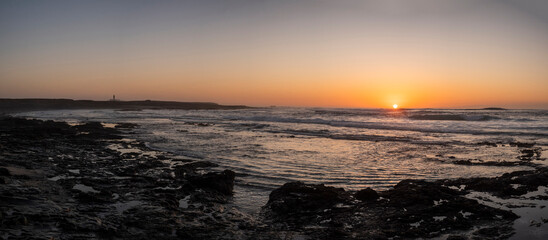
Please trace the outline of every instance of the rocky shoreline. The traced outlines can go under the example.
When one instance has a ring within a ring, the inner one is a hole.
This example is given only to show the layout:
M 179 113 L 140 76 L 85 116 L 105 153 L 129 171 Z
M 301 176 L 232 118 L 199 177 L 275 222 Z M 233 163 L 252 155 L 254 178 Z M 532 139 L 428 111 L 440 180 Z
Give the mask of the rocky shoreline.
M 192 110 L 203 109 L 214 110 L 212 109 L 223 110 L 238 109 L 251 108 L 243 105 L 224 105 L 208 102 L 187 102 L 165 101 L 148 100 L 134 101 L 122 101 L 113 99 L 106 101 L 83 100 L 63 99 L 10 99 L 0 98 L 0 116 L 3 114 L 8 114 L 16 112 L 35 111 L 52 110 L 73 109 L 116 109 L 120 111 L 140 111 L 144 109 L 177 109 Z
M 3 117 L 0 121 L 0 230 L 2 239 L 189 239 L 388 239 L 429 238 L 436 237 L 450 239 L 505 239 L 520 233 L 516 221 L 524 217 L 516 212 L 516 202 L 530 201 L 526 207 L 545 211 L 548 204 L 548 169 L 537 166 L 536 170 L 510 173 L 496 178 L 454 179 L 431 182 L 416 180 L 404 180 L 389 190 L 380 192 L 370 189 L 352 192 L 339 188 L 295 182 L 288 183 L 273 191 L 258 217 L 239 212 L 231 203 L 235 174 L 232 170 L 220 169 L 214 162 L 194 161 L 150 149 L 142 142 L 126 138 L 132 134 L 133 124 L 120 124 L 109 126 L 96 122 L 75 125 L 59 122 Z M 540 159 L 541 149 L 532 145 L 522 146 L 524 157 Z M 529 228 L 547 229 L 548 215 L 529 221 Z M 503 199 L 507 204 L 499 207 L 494 199 Z

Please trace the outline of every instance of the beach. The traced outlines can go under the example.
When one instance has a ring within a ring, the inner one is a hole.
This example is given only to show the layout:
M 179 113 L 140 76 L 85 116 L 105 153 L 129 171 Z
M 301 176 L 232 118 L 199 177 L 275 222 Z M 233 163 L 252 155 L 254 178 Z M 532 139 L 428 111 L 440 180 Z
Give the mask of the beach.
M 385 183 L 381 185 L 363 184 L 371 187 L 342 187 L 332 184 L 313 181 L 289 181 L 264 189 L 242 187 L 242 181 L 252 181 L 247 171 L 222 164 L 222 160 L 195 157 L 173 151 L 164 151 L 149 142 L 142 141 L 142 125 L 126 122 L 90 121 L 69 122 L 3 117 L 1 127 L 2 221 L 3 239 L 53 238 L 58 239 L 89 238 L 110 238 L 209 239 L 374 239 L 385 238 L 498 239 L 513 238 L 543 239 L 547 233 L 548 170 L 543 166 L 542 147 L 530 142 L 513 142 L 506 147 L 517 149 L 518 158 L 505 161 L 473 161 L 452 157 L 452 164 L 460 167 L 503 168 L 504 172 L 490 171 L 490 176 L 451 177 L 447 178 L 398 180 L 395 184 Z M 184 130 L 202 130 L 213 127 L 211 123 L 185 121 Z M 242 199 L 254 192 L 267 192 L 266 199 L 254 204 Z M 477 146 L 506 149 L 495 142 L 485 142 Z M 388 145 L 391 141 L 383 140 L 375 143 Z M 301 137 L 293 134 L 286 138 L 290 140 Z M 38 112 L 45 119 L 47 114 Z M 59 120 L 68 116 L 58 115 Z

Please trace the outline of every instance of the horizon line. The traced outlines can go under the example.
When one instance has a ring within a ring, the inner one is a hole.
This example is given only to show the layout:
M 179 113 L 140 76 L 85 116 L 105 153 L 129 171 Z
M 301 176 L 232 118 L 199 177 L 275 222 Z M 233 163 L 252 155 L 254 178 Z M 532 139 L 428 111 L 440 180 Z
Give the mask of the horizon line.
M 0 98 L 0 100 L 61 100 L 84 101 L 107 102 L 137 102 L 141 101 L 162 102 L 187 103 L 202 103 L 215 104 L 223 106 L 242 106 L 254 108 L 270 108 L 274 107 L 287 108 L 325 108 L 348 109 L 387 109 L 394 110 L 390 107 L 366 107 L 332 106 L 308 106 L 296 105 L 292 106 L 288 105 L 258 105 L 236 104 L 227 104 L 218 102 L 210 101 L 192 101 L 170 100 L 146 99 L 133 99 L 129 100 L 119 99 L 113 100 L 112 98 L 104 100 L 84 99 L 62 98 Z M 504 107 L 499 106 L 495 105 L 485 105 L 485 107 L 481 106 L 472 106 L 450 107 L 401 107 L 394 111 L 403 110 L 435 109 L 456 110 L 528 110 L 548 110 L 548 107 L 532 108 L 526 108 Z

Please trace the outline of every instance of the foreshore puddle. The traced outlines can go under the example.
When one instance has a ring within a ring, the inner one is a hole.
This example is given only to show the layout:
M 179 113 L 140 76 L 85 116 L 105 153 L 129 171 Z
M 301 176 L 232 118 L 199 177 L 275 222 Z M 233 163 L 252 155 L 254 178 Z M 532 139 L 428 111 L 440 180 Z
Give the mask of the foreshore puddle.
M 480 203 L 491 207 L 511 211 L 520 217 L 514 221 L 513 228 L 515 229 L 515 233 L 510 239 L 543 239 L 542 236 L 546 236 L 548 233 L 548 209 L 546 206 L 548 205 L 548 201 L 534 197 L 545 196 L 548 191 L 548 187 L 543 186 L 539 186 L 537 190 L 525 194 L 517 198 L 503 199 L 484 192 L 471 192 L 465 197 L 476 200 Z
M 188 208 L 189 205 L 190 195 L 189 195 L 184 198 L 180 200 L 179 201 L 179 207 L 182 208 Z
M 132 208 L 142 205 L 144 203 L 141 201 L 132 200 L 134 201 L 122 202 L 118 202 L 113 204 L 113 205 L 118 213 L 121 214 L 125 211 Z
M 92 187 L 81 184 L 75 184 L 72 189 L 82 191 L 80 192 L 89 193 L 99 193 L 101 192 L 96 190 Z
M 55 177 L 48 178 L 48 180 L 53 181 L 57 181 L 63 179 L 72 179 L 76 177 L 63 175 L 59 175 L 57 176 L 53 176 Z

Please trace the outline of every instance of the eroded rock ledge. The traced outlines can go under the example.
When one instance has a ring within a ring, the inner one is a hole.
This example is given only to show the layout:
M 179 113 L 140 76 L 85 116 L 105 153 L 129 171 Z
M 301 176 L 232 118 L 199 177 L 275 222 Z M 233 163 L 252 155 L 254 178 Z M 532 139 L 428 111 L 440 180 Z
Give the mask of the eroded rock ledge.
M 263 210 L 267 219 L 277 230 L 298 230 L 303 234 L 313 238 L 344 239 L 370 239 L 434 237 L 449 233 L 468 230 L 475 226 L 495 230 L 497 238 L 508 236 L 512 233 L 511 223 L 518 217 L 511 212 L 493 208 L 480 204 L 476 201 L 464 197 L 463 193 L 449 188 L 437 183 L 413 180 L 405 180 L 396 185 L 393 189 L 377 193 L 370 189 L 367 194 L 360 192 L 354 195 L 339 188 L 327 187 L 323 185 L 309 185 L 299 182 L 287 183 L 280 188 L 272 192 L 268 203 Z M 478 237 L 486 236 L 478 231 Z
M 112 128 L 104 127 L 101 123 L 93 122 L 72 126 L 62 122 L 31 120 L 7 117 L 0 120 L 0 227 L 1 239 L 93 239 L 100 238 L 129 239 L 178 239 L 239 238 L 244 237 L 238 229 L 248 227 L 253 223 L 253 219 L 233 208 L 228 208 L 225 204 L 231 198 L 235 173 L 229 170 L 212 169 L 213 163 L 192 161 L 187 159 L 176 159 L 167 153 L 153 151 L 140 142 L 123 138 L 121 134 L 130 135 L 134 124 L 120 124 Z
M 295 236 L 306 236 L 312 239 L 397 239 L 442 237 L 449 239 L 507 239 L 515 234 L 514 221 L 520 217 L 511 211 L 515 209 L 525 207 L 535 211 L 544 211 L 548 201 L 548 168 L 540 168 L 533 171 L 522 171 L 509 173 L 493 178 L 466 178 L 430 182 L 419 180 L 403 180 L 390 190 L 378 192 L 368 188 L 355 192 L 349 192 L 339 188 L 295 182 L 287 183 L 270 194 L 269 201 L 263 209 L 263 221 L 268 223 L 276 231 L 289 231 Z M 541 212 L 539 219 L 527 220 L 526 227 L 546 229 L 548 222 L 548 214 L 543 217 Z M 522 231 L 529 231 L 532 229 L 522 229 Z

